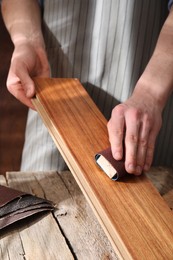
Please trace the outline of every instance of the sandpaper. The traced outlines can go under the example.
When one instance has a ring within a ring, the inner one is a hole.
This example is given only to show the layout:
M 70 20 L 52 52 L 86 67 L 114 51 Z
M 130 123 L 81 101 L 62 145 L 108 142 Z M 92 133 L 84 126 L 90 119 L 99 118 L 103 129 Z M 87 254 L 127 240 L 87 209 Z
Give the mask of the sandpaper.
M 54 209 L 54 206 L 52 202 L 48 200 L 26 193 L 17 190 L 4 186 L 0 185 L 0 229 L 4 229 L 3 228 L 8 226 L 13 223 L 25 218 L 36 214 L 40 212 L 50 211 Z
M 110 178 L 113 180 L 118 180 L 128 174 L 126 170 L 125 169 L 125 165 L 124 158 L 121 160 L 115 160 L 112 155 L 111 149 L 110 147 L 106 149 L 99 152 L 95 155 L 95 159 L 97 163 L 100 167 L 108 176 Z

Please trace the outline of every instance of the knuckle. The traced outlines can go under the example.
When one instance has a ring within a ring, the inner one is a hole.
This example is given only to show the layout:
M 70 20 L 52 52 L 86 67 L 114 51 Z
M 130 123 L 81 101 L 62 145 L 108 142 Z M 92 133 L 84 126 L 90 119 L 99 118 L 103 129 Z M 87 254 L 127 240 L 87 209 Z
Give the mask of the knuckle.
M 13 93 L 14 92 L 14 88 L 13 84 L 7 82 L 7 88 L 10 93 Z
M 118 116 L 116 115 L 120 116 L 123 116 L 125 111 L 125 106 L 122 104 L 120 104 L 116 106 L 112 111 L 112 116 L 116 116 L 114 115 Z
M 136 144 L 137 144 L 138 140 L 138 136 L 134 134 L 128 134 L 126 137 L 126 141 L 129 142 Z
M 136 121 L 140 119 L 142 115 L 142 111 L 138 108 L 132 108 L 129 110 L 129 114 L 131 115 L 129 115 L 133 121 L 135 120 Z
M 107 128 L 110 136 L 114 136 L 114 143 L 116 139 L 116 143 L 119 143 L 117 144 L 121 143 L 124 136 L 124 131 L 121 127 L 117 127 L 113 126 L 112 122 L 109 121 L 107 124 Z
M 146 139 L 140 138 L 138 142 L 139 143 L 139 147 L 140 146 L 143 148 L 147 148 L 148 143 Z
M 114 134 L 121 140 L 122 139 L 124 134 L 122 130 L 122 129 L 119 128 L 115 130 Z

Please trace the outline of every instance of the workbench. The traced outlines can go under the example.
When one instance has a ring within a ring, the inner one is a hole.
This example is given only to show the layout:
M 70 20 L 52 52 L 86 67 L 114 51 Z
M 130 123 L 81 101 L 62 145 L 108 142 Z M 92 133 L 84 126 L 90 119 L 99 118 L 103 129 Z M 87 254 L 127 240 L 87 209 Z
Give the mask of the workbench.
M 0 259 L 5 260 L 35 259 L 48 260 L 68 260 L 72 259 L 87 260 L 114 260 L 118 258 L 106 236 L 76 182 L 70 172 L 66 171 L 61 173 L 53 172 L 39 172 L 35 173 L 19 172 L 8 172 L 5 177 L 0 175 L 0 184 L 5 185 L 53 201 L 55 204 L 56 209 L 51 213 L 35 216 L 24 221 L 19 222 L 12 226 L 5 229 L 0 236 Z M 162 195 L 173 188 L 173 176 L 169 171 L 158 168 L 151 171 L 150 177 Z M 168 198 L 168 203 L 171 201 Z
M 17 172 L 10 172 L 6 174 L 6 179 L 1 174 L 0 179 L 0 185 L 7 185 L 15 189 L 23 191 L 50 200 L 55 203 L 56 208 L 52 213 L 48 213 L 37 217 L 33 216 L 33 217 L 17 223 L 1 232 L 0 239 L 0 259 L 5 260 L 10 260 L 29 259 L 34 260 L 38 259 L 43 260 L 63 260 L 78 259 L 82 260 L 111 259 L 117 259 L 116 254 L 113 250 L 111 245 L 87 202 L 70 172 L 67 171 L 60 174 L 56 172 L 39 172 L 35 173 Z

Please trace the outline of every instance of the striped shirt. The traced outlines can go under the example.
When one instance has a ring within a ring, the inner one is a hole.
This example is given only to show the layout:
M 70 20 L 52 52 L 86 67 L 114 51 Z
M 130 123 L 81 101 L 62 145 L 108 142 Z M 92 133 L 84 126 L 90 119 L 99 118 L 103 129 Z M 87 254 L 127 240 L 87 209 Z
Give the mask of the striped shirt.
M 153 52 L 160 30 L 168 12 L 167 3 L 162 0 L 66 0 L 44 0 L 44 33 L 47 51 L 53 77 L 68 77 L 79 78 L 82 83 L 90 95 L 107 119 L 109 119 L 114 106 L 126 100 L 131 94 L 139 77 L 142 73 Z M 44 170 L 57 169 L 60 162 L 57 152 L 50 140 L 46 131 L 35 113 L 30 111 L 26 131 L 26 139 L 23 156 L 22 165 L 22 170 Z M 173 125 L 172 121 L 173 109 L 173 103 L 171 97 L 164 112 L 163 126 L 158 137 L 155 154 L 154 163 L 158 165 L 172 165 L 173 145 Z M 28 153 L 30 156 L 30 161 L 28 161 Z M 38 149 L 40 145 L 43 149 Z

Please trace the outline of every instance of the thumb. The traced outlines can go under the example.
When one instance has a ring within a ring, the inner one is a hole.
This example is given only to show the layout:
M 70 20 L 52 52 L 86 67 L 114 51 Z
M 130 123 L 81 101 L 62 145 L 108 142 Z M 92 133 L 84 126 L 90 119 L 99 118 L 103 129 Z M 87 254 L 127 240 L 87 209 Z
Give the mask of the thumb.
M 29 98 L 33 97 L 35 93 L 35 88 L 33 80 L 32 80 L 26 67 L 23 65 L 24 66 L 19 66 L 16 68 L 15 66 L 15 70 L 12 66 L 10 69 L 9 74 L 7 80 L 7 87 L 11 93 L 11 86 L 18 85 L 20 84 L 26 97 Z
M 16 72 L 14 73 L 12 69 L 10 69 L 7 80 L 7 87 L 10 93 L 13 95 L 20 101 L 29 107 L 33 109 L 34 109 L 34 107 L 31 101 L 31 98 L 34 96 L 35 92 L 35 88 L 34 83 L 27 72 L 23 70 L 21 72 L 17 73 Z
M 21 85 L 27 98 L 32 98 L 35 94 L 35 87 L 34 83 L 29 74 L 27 69 L 25 67 L 23 68 L 21 69 L 23 70 L 19 70 L 18 73 L 18 77 L 20 80 Z

